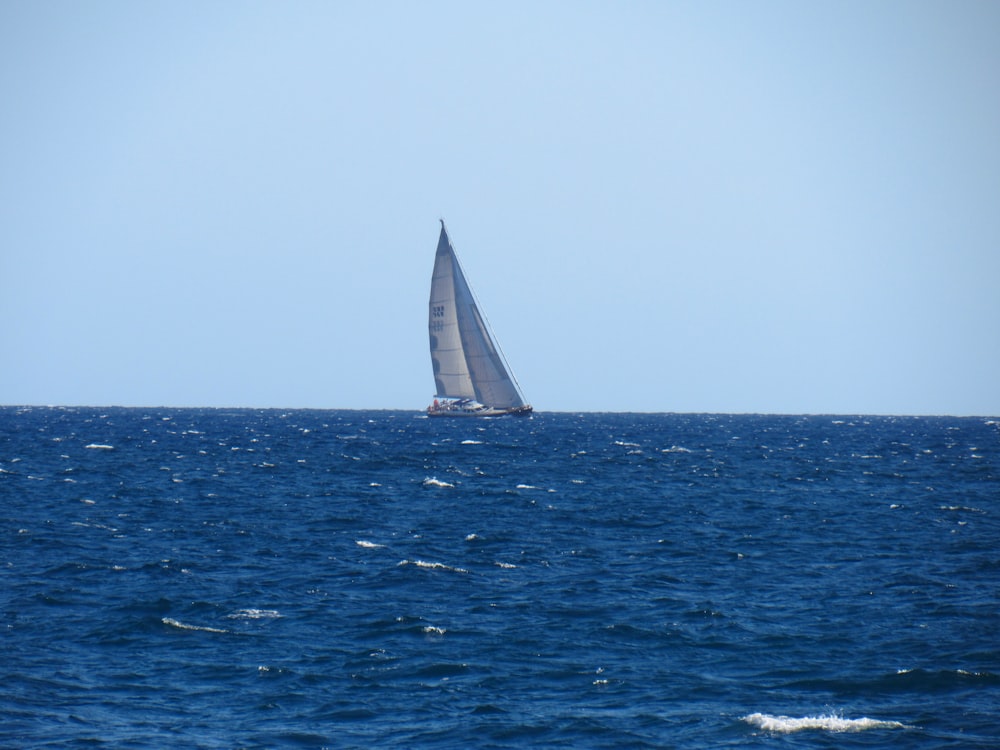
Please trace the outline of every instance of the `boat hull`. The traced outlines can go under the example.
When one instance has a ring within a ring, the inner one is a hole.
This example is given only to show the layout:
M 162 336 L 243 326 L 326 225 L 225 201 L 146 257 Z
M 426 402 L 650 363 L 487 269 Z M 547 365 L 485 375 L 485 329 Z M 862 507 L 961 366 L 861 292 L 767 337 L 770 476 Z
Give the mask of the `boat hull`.
M 427 411 L 428 417 L 463 418 L 484 418 L 510 416 L 528 416 L 532 414 L 533 408 L 530 404 L 517 407 L 500 409 L 479 404 L 468 405 L 436 404 L 428 407 Z

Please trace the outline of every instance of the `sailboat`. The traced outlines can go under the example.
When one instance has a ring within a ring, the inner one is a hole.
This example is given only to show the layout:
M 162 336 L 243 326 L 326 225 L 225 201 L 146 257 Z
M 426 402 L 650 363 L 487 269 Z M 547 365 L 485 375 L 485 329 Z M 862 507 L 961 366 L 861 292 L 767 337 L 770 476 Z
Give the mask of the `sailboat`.
M 433 417 L 492 417 L 510 415 L 530 415 L 534 409 L 525 400 L 475 300 L 451 243 L 442 219 L 433 272 L 429 303 L 429 339 L 436 394 L 426 413 Z

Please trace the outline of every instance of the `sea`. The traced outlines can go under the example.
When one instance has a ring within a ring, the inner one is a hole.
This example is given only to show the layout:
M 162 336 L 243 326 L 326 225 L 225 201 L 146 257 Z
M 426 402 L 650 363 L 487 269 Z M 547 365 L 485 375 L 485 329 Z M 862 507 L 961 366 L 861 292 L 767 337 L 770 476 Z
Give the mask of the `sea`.
M 537 413 L 531 418 L 437 420 L 406 411 L 2 407 L 0 419 L 0 747 L 11 748 L 995 748 L 1000 747 L 1000 422 L 998 418 L 581 413 Z

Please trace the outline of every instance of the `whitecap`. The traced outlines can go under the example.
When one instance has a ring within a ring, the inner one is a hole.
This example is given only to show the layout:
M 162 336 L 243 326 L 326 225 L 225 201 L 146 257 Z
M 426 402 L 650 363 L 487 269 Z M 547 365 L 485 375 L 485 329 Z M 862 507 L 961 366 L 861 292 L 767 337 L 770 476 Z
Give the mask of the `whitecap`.
M 460 445 L 480 445 L 484 442 L 476 440 L 469 439 L 461 441 Z
M 692 450 L 681 446 L 673 445 L 670 448 L 662 449 L 662 453 L 692 453 Z
M 423 480 L 423 486 L 428 487 L 454 488 L 453 484 L 439 480 L 433 477 L 428 477 Z
M 832 715 L 810 716 L 798 718 L 758 713 L 754 713 L 743 717 L 743 721 L 767 731 L 779 733 L 791 733 L 806 730 L 820 730 L 832 732 L 857 732 L 874 729 L 894 729 L 905 728 L 901 722 L 878 720 L 865 717 L 857 719 L 849 719 Z
M 215 633 L 227 633 L 230 631 L 206 626 L 199 626 L 186 624 L 172 618 L 164 617 L 161 621 L 165 624 L 176 628 L 184 630 L 201 631 Z
M 429 562 L 421 560 L 402 560 L 397 566 L 406 566 L 413 565 L 419 568 L 437 570 L 444 570 L 461 573 L 468 573 L 469 571 L 462 568 L 450 566 L 442 563 L 434 562 Z
M 284 617 L 276 610 L 249 608 L 245 609 L 240 609 L 226 616 L 230 619 L 244 619 L 248 620 L 265 619 L 274 619 Z
M 434 626 L 426 626 L 421 630 L 425 633 L 429 635 L 434 635 L 443 636 L 447 632 L 445 628 L 438 627 Z
M 91 443 L 85 446 L 86 449 L 109 450 L 114 450 L 114 446 L 106 444 Z
M 497 566 L 504 569 L 516 569 L 518 565 L 504 562 L 499 561 L 495 562 L 496 567 Z
M 356 540 L 355 543 L 357 546 L 368 549 L 372 549 L 383 548 L 385 545 L 380 544 L 364 540 Z
M 611 444 L 622 447 L 627 447 L 636 448 L 640 447 L 638 443 L 618 440 L 616 440 Z

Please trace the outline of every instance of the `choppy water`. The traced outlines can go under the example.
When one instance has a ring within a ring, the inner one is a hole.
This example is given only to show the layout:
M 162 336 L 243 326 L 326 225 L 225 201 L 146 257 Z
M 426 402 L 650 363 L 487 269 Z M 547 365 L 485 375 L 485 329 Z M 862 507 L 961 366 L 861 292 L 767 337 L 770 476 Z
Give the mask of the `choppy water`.
M 0 608 L 3 659 L 0 665 L 0 745 L 14 747 L 772 747 L 1000 747 L 1000 423 L 985 418 L 924 418 L 559 414 L 496 421 L 430 420 L 413 413 L 237 410 L 1 408 L 0 413 Z

